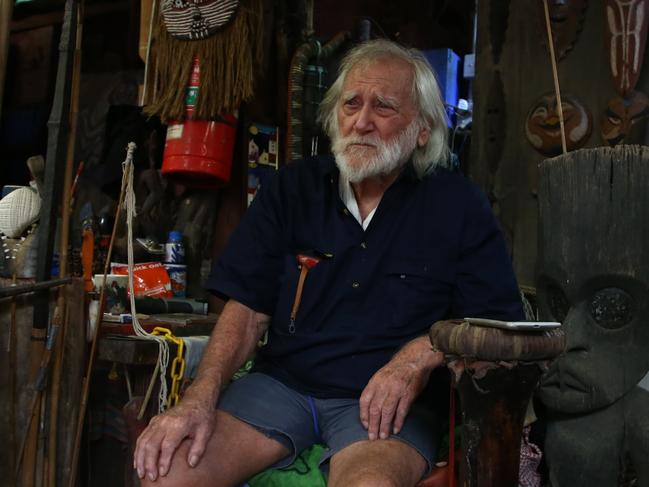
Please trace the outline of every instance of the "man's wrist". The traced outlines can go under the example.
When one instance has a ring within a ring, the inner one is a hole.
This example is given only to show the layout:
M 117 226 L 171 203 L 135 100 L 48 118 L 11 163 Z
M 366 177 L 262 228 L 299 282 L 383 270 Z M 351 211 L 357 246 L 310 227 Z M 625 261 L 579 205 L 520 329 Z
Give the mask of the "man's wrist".
M 202 402 L 207 406 L 215 410 L 220 388 L 217 381 L 211 379 L 209 380 L 203 380 L 197 379 L 186 389 L 183 398 L 194 401 Z
M 414 339 L 407 343 L 395 356 L 396 359 L 405 361 L 415 367 L 428 373 L 443 363 L 443 353 L 433 351 L 428 336 L 422 336 Z

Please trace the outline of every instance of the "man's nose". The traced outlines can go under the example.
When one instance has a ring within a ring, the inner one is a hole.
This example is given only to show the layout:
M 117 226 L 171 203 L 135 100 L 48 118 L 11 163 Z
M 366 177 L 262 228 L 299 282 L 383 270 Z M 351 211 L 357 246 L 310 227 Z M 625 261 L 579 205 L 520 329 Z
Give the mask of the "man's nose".
M 374 125 L 371 107 L 369 104 L 366 104 L 357 112 L 355 121 L 354 122 L 354 128 L 357 132 L 362 133 L 366 133 L 370 132 L 374 129 Z

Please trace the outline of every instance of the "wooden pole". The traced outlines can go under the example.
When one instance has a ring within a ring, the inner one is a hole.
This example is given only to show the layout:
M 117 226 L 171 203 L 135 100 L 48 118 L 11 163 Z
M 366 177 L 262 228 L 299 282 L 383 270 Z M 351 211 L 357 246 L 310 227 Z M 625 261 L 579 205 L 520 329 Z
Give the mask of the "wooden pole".
M 567 147 L 565 133 L 564 121 L 560 89 L 558 77 L 558 72 L 555 54 L 548 7 L 547 0 L 542 0 L 544 5 L 545 21 L 546 28 L 548 39 L 548 45 L 550 54 L 551 62 L 554 84 L 555 94 L 557 101 L 557 112 L 559 116 L 562 147 L 563 154 L 567 154 Z
M 81 401 L 77 423 L 75 439 L 73 446 L 72 468 L 69 483 L 69 487 L 75 487 L 79 456 L 81 444 L 81 439 L 87 405 L 92 372 L 95 358 L 99 333 L 104 312 L 105 302 L 106 276 L 107 276 L 115 240 L 120 215 L 126 192 L 126 185 L 123 177 L 122 186 L 114 219 L 114 223 L 108 250 L 106 257 L 102 282 L 99 299 L 99 307 L 96 319 L 89 357 L 82 387 Z
M 10 481 L 12 485 L 15 485 L 17 480 L 15 476 L 16 462 L 16 404 L 17 399 L 16 388 L 16 370 L 17 359 L 16 350 L 17 342 L 16 309 L 16 298 L 12 297 L 10 312 L 11 318 L 9 338 L 9 368 L 8 372 L 9 376 L 9 422 L 9 456 L 10 474 L 12 477 Z M 16 275 L 14 272 L 12 281 L 15 286 L 16 280 Z
M 76 41 L 75 32 L 78 0 L 66 0 L 59 47 L 59 56 L 53 102 L 48 123 L 48 142 L 46 156 L 44 189 L 42 196 L 37 245 L 36 282 L 47 281 L 51 275 L 52 258 L 55 245 L 55 232 L 61 198 L 62 181 L 67 150 L 69 124 L 73 52 Z M 37 293 L 34 297 L 34 312 L 33 327 L 38 328 L 46 328 L 49 322 L 49 293 Z
M 59 57 L 55 90 L 48 126 L 48 142 L 45 171 L 45 186 L 43 191 L 37 247 L 36 281 L 41 282 L 50 279 L 54 242 L 55 230 L 61 191 L 64 159 L 65 154 L 69 121 L 70 82 L 72 73 L 72 42 L 76 37 L 73 32 L 76 27 L 77 0 L 66 0 L 59 47 Z M 28 421 L 28 428 L 19 451 L 25 453 L 17 459 L 17 468 L 20 468 L 21 460 L 23 468 L 22 485 L 34 485 L 34 470 L 36 466 L 36 452 L 38 441 L 39 398 L 50 362 L 52 342 L 48 343 L 48 348 L 44 347 L 49 321 L 49 291 L 34 294 L 31 358 L 31 380 L 37 385 Z M 55 340 L 56 335 L 55 330 L 51 330 L 50 340 Z
M 84 0 L 81 0 L 77 5 L 75 50 L 74 55 L 70 104 L 70 129 L 67 146 L 67 154 L 63 188 L 61 236 L 60 247 L 60 279 L 68 276 L 68 253 L 73 174 L 74 170 L 74 157 L 77 128 L 79 92 L 81 72 L 81 50 Z M 67 289 L 63 287 L 59 289 L 57 304 L 58 321 L 62 327 L 60 331 L 61 339 L 54 344 L 54 362 L 52 379 L 51 394 L 50 424 L 48 444 L 48 465 L 47 486 L 56 487 L 57 481 L 57 453 L 58 419 L 63 358 L 63 345 L 65 341 L 65 333 L 66 319 L 61 317 L 67 316 L 66 309 L 66 301 Z
M 17 476 L 22 462 L 22 485 L 29 486 L 33 486 L 35 473 L 38 436 L 38 419 L 40 416 L 40 391 L 37 386 L 41 372 L 49 360 L 49 352 L 45 346 L 47 328 L 32 328 L 31 339 L 32 346 L 30 352 L 31 355 L 30 376 L 34 382 L 34 388 L 33 393 L 28 411 L 26 429 L 19 447 L 16 465 L 16 474 Z
M 6 67 L 8 55 L 9 45 L 10 24 L 12 17 L 12 12 L 14 0 L 0 0 L 0 115 L 2 112 L 2 105 L 6 75 Z

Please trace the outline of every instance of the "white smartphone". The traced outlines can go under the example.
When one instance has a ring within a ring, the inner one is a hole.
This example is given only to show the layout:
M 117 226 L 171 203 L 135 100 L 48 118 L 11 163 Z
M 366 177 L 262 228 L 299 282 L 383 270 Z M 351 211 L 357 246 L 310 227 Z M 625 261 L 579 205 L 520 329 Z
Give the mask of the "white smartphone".
M 475 318 L 469 317 L 464 319 L 467 323 L 474 325 L 500 328 L 504 329 L 522 331 L 542 331 L 556 328 L 561 326 L 561 323 L 557 322 L 547 322 L 525 321 L 505 321 L 481 318 Z

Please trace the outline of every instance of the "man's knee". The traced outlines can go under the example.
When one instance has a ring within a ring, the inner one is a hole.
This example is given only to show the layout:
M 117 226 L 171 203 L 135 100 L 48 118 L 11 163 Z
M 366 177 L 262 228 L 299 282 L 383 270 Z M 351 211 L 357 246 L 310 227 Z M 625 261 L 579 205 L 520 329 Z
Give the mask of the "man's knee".
M 333 456 L 331 462 L 329 483 L 330 487 L 364 486 L 385 487 L 412 487 L 422 478 L 427 466 L 426 461 L 414 448 L 399 440 L 381 440 L 379 441 L 363 441 L 351 444 Z
M 396 473 L 391 473 L 372 471 L 369 469 L 361 469 L 352 473 L 348 477 L 344 479 L 344 485 L 347 485 L 357 487 L 401 487 L 408 484 L 407 483 L 406 479 L 399 479 Z

